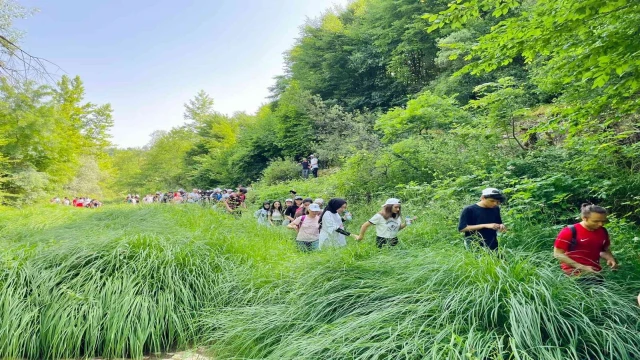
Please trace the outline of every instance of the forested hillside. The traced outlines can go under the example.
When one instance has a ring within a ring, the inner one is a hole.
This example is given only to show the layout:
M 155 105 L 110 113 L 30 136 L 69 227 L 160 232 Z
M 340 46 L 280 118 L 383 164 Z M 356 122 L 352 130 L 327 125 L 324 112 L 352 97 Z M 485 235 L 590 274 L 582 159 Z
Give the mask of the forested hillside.
M 239 113 L 229 117 L 216 112 L 214 100 L 202 91 L 185 107 L 185 126 L 156 134 L 145 149 L 112 149 L 111 160 L 116 171 L 110 188 L 121 194 L 188 187 L 209 188 L 261 180 L 266 184 L 298 177 L 295 161 L 314 152 L 320 160 L 321 169 L 332 169 L 341 195 L 370 197 L 404 186 L 426 185 L 466 190 L 486 183 L 505 188 L 513 206 L 522 206 L 521 213 L 534 212 L 557 216 L 587 200 L 609 206 L 617 216 L 638 221 L 640 205 L 640 137 L 637 114 L 639 81 L 637 52 L 640 46 L 633 35 L 640 12 L 640 4 L 626 1 L 576 1 L 562 2 L 476 1 L 456 2 L 400 0 L 359 0 L 342 9 L 332 9 L 302 26 L 299 41 L 285 54 L 286 73 L 274 81 L 272 100 L 253 115 Z
M 302 25 L 299 40 L 285 55 L 286 72 L 274 80 L 271 100 L 255 114 L 237 113 L 229 117 L 216 111 L 214 99 L 201 91 L 185 106 L 184 125 L 169 131 L 156 131 L 145 148 L 121 149 L 111 147 L 107 133 L 112 124 L 110 107 L 84 103 L 82 81 L 65 77 L 54 85 L 4 84 L 1 89 L 2 198 L 5 203 L 29 202 L 48 194 L 107 196 L 191 187 L 206 188 L 259 181 L 270 183 L 298 177 L 294 161 L 315 152 L 323 169 L 335 168 L 342 195 L 370 197 L 394 189 L 399 185 L 438 185 L 468 188 L 487 182 L 506 189 L 511 198 L 531 210 L 562 211 L 588 199 L 611 207 L 619 216 L 638 221 L 640 148 L 637 117 L 639 77 L 634 25 L 640 14 L 639 4 L 627 1 L 574 1 L 564 2 L 474 1 L 458 2 L 399 0 L 358 0 L 343 8 L 331 9 Z

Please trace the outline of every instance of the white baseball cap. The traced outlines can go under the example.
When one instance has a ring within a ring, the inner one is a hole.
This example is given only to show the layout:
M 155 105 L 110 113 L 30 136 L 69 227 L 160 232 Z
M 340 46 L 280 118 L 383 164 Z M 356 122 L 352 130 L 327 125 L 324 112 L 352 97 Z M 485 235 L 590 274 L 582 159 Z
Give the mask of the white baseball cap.
M 292 202 L 294 201 L 290 198 L 289 198 L 284 201 L 286 202 Z
M 497 195 L 502 195 L 502 192 L 496 188 L 486 188 L 482 190 L 482 196 Z
M 314 203 L 313 202 L 310 206 L 309 204 L 308 210 L 311 211 L 315 211 L 317 212 L 322 211 L 318 204 Z
M 401 203 L 400 199 L 394 198 L 388 198 L 383 206 L 390 205 L 399 205 Z

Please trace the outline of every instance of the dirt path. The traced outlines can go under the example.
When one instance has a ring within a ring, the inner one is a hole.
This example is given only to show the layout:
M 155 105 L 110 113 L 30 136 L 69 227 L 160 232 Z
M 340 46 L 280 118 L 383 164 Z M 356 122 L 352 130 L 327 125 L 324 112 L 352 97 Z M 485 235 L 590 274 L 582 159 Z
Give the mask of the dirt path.
M 205 355 L 204 349 L 191 349 L 193 350 L 179 351 L 181 352 L 164 353 L 155 355 L 145 356 L 144 355 L 143 360 L 167 360 L 171 359 L 176 360 L 215 360 L 208 355 Z M 104 360 L 106 359 L 100 358 L 93 358 L 92 360 Z M 123 359 L 116 359 L 119 360 L 125 360 Z

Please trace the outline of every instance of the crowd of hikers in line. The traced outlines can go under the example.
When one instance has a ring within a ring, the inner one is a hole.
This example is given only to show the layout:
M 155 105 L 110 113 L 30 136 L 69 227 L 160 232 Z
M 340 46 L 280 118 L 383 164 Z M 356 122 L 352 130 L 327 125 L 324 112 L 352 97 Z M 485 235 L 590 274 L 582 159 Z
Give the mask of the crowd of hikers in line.
M 359 233 L 354 235 L 345 229 L 344 223 L 351 220 L 352 216 L 347 210 L 347 202 L 340 198 L 331 198 L 325 208 L 323 199 L 303 198 L 291 190 L 293 197 L 285 200 L 284 207 L 280 201 L 266 202 L 254 214 L 260 224 L 268 226 L 285 226 L 297 232 L 296 243 L 302 251 L 316 250 L 328 247 L 346 246 L 346 237 L 350 236 L 359 241 L 363 240 L 369 226 L 375 226 L 377 248 L 392 247 L 398 244 L 398 232 L 413 222 L 417 217 L 402 217 L 401 202 L 398 198 L 389 198 L 382 206 L 381 210 L 361 225 Z M 595 285 L 603 283 L 601 259 L 605 261 L 607 266 L 614 270 L 618 268 L 618 264 L 610 249 L 611 241 L 605 226 L 608 213 L 605 208 L 592 204 L 582 204 L 580 214 L 581 221 L 563 228 L 554 241 L 553 254 L 565 274 L 576 278 L 585 285 Z M 495 188 L 487 188 L 481 191 L 479 202 L 462 208 L 457 230 L 464 233 L 464 242 L 467 249 L 485 249 L 491 252 L 498 251 L 498 232 L 507 232 L 500 213 L 500 205 L 505 201 L 505 197 L 501 191 Z M 237 207 L 226 206 L 229 212 L 234 212 Z M 640 306 L 640 294 L 637 299 Z
M 376 233 L 376 247 L 395 247 L 399 243 L 397 234 L 417 218 L 409 216 L 403 218 L 400 198 L 389 198 L 381 205 L 381 210 L 361 225 L 358 233 L 352 233 L 346 230 L 345 223 L 352 221 L 352 216 L 347 209 L 347 200 L 332 197 L 327 203 L 321 198 L 304 198 L 291 189 L 290 197 L 283 202 L 278 200 L 265 202 L 254 214 L 260 225 L 278 227 L 283 226 L 296 231 L 296 242 L 301 251 L 309 251 L 346 246 L 346 237 L 351 237 L 358 241 L 363 240 L 369 227 L 374 226 Z M 592 204 L 583 204 L 580 213 L 581 221 L 563 228 L 554 241 L 553 254 L 560 264 L 560 268 L 569 276 L 574 276 L 588 284 L 602 284 L 600 260 L 604 260 L 609 268 L 617 270 L 618 264 L 610 249 L 611 241 L 605 226 L 608 214 L 605 208 Z M 498 250 L 498 233 L 507 231 L 501 217 L 500 206 L 505 200 L 503 193 L 495 188 L 487 188 L 481 191 L 479 202 L 462 208 L 457 230 L 463 233 L 465 248 L 483 248 L 492 252 Z M 145 203 L 203 203 L 212 204 L 238 217 L 247 209 L 246 200 L 247 189 L 241 185 L 235 189 L 193 190 L 189 193 L 181 189 L 173 192 L 150 194 L 141 199 L 139 195 L 128 195 L 125 201 L 130 204 Z M 73 206 L 83 206 L 87 203 L 101 205 L 97 200 L 74 198 Z M 71 204 L 70 200 L 54 198 L 52 202 Z
M 50 200 L 50 203 L 83 208 L 97 208 L 102 206 L 102 202 L 96 199 L 92 199 L 88 197 L 73 197 L 73 199 L 69 199 L 67 196 L 62 199 L 59 197 L 55 197 Z
M 351 220 L 351 215 L 347 210 L 347 203 L 344 199 L 336 198 L 329 200 L 325 208 L 323 199 L 302 198 L 292 190 L 292 198 L 286 199 L 283 205 L 280 201 L 266 202 L 254 214 L 259 224 L 271 226 L 285 226 L 297 232 L 296 242 L 302 250 L 312 250 L 346 245 L 346 237 L 350 236 L 359 241 L 363 239 L 368 228 L 374 225 L 376 233 L 376 245 L 381 248 L 385 246 L 396 246 L 398 242 L 398 233 L 413 221 L 416 217 L 403 217 L 400 199 L 390 198 L 382 206 L 381 210 L 361 225 L 358 233 L 351 233 L 345 229 L 344 223 Z M 598 275 L 602 269 L 599 259 L 604 259 L 611 269 L 617 269 L 618 264 L 610 249 L 610 241 L 608 233 L 604 225 L 607 220 L 607 210 L 594 204 L 584 204 L 581 209 L 581 222 L 564 227 L 554 241 L 554 257 L 559 261 L 561 269 L 567 274 L 573 276 L 590 274 L 595 276 L 582 277 L 591 282 L 599 282 L 603 279 Z M 481 191 L 479 202 L 463 208 L 459 218 L 458 231 L 464 233 L 464 243 L 467 248 L 484 248 L 491 251 L 498 250 L 498 233 L 507 231 L 500 214 L 500 204 L 506 201 L 503 193 L 495 188 L 487 188 Z M 236 212 L 238 204 L 227 205 L 228 212 Z

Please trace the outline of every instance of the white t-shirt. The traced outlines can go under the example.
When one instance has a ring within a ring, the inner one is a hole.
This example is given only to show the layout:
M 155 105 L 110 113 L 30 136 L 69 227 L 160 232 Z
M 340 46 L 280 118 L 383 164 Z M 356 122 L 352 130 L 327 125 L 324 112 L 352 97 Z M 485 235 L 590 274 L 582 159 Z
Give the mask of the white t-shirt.
M 335 231 L 339 228 L 345 229 L 339 214 L 326 211 L 322 218 L 322 227 L 320 233 L 319 239 L 320 241 L 319 246 L 321 250 L 324 247 L 337 247 L 346 246 L 346 240 L 344 235 Z
M 376 226 L 376 233 L 378 237 L 389 238 L 395 238 L 400 229 L 401 224 L 401 220 L 399 217 L 395 218 L 391 217 L 385 220 L 383 216 L 379 213 L 374 215 L 374 216 L 368 221 Z
M 318 168 L 318 159 L 314 157 L 310 161 L 311 166 L 312 170 L 314 168 Z
M 298 232 L 296 239 L 298 241 L 311 242 L 319 240 L 319 221 L 320 217 L 318 216 L 311 217 L 307 215 L 304 215 L 294 220 L 291 224 L 298 225 L 302 222 L 302 224 Z M 302 220 L 304 216 L 304 222 Z

